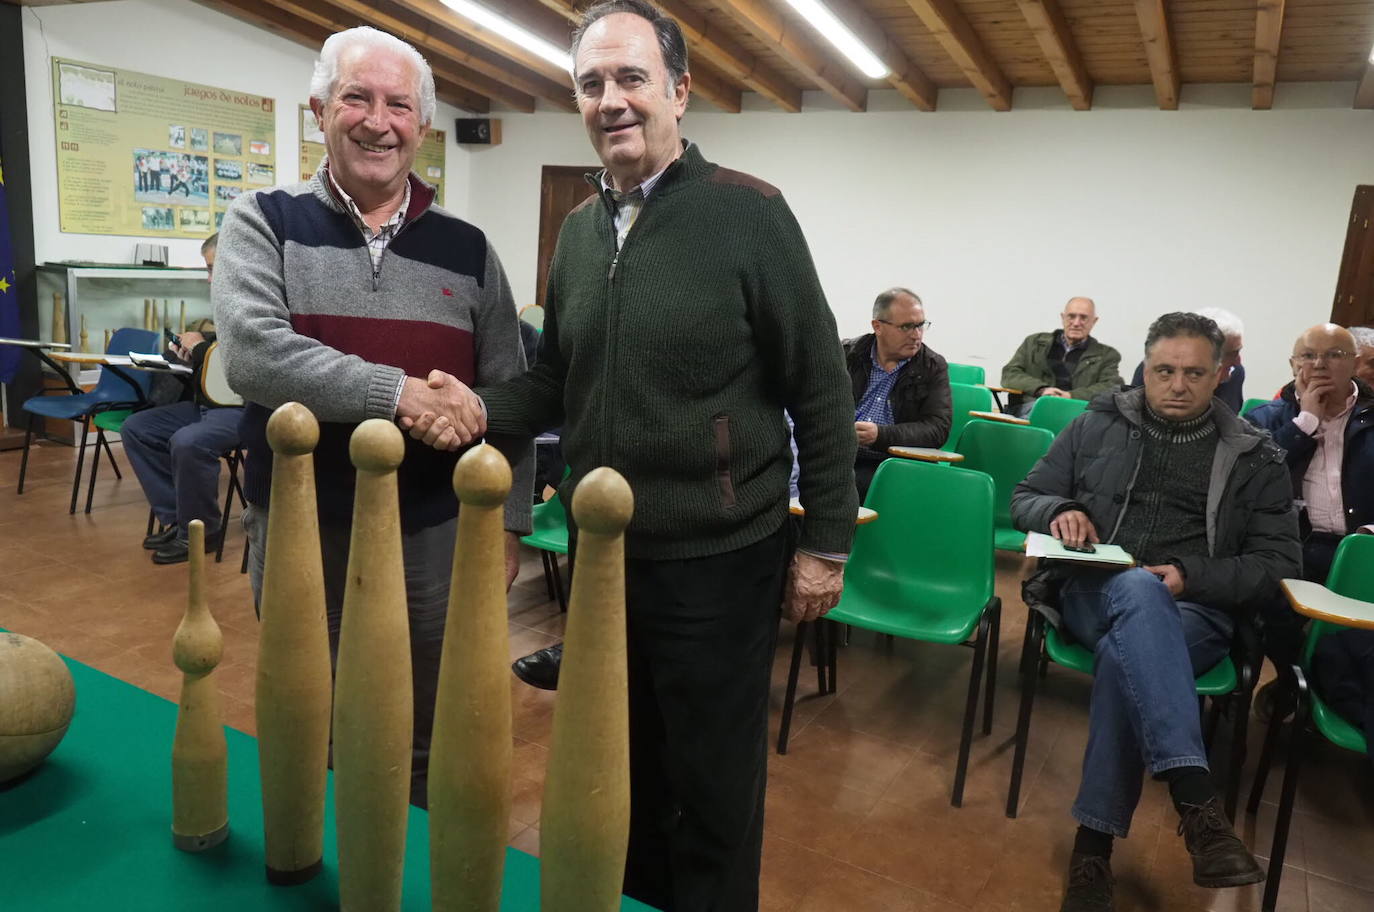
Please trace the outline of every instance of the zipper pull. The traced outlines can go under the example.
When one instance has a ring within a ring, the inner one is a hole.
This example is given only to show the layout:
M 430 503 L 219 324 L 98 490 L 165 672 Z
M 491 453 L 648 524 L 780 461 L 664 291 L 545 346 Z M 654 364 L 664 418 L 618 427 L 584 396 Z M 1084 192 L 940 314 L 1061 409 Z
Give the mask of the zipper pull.
M 618 262 L 619 255 L 619 251 L 617 251 L 610 265 L 608 273 L 608 281 L 613 280 Z

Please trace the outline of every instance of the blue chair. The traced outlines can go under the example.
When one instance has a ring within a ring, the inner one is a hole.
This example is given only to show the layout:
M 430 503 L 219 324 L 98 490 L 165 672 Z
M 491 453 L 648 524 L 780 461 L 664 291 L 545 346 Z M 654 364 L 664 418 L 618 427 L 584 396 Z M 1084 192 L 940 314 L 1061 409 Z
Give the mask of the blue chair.
M 135 409 L 147 405 L 151 375 L 145 372 L 108 367 L 102 368 L 96 387 L 89 392 L 38 395 L 25 401 L 22 408 L 29 413 L 17 493 L 22 494 L 30 446 L 37 419 L 41 417 L 53 419 L 78 421 L 82 423 L 81 443 L 73 483 L 69 514 L 75 512 L 78 497 L 90 427 L 88 419 L 103 412 L 122 409 Z M 106 351 L 107 355 L 126 355 L 131 351 L 155 352 L 160 346 L 158 332 L 123 327 L 114 333 Z M 118 477 L 123 478 L 102 433 L 97 435 L 97 446 L 104 446 Z

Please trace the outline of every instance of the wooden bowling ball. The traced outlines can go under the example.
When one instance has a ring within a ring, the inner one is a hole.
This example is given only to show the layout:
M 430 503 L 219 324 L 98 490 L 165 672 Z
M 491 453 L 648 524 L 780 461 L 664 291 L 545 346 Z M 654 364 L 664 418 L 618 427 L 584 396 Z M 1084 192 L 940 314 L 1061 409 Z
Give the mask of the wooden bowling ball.
M 75 689 L 70 672 L 60 657 L 48 647 L 35 639 L 15 633 L 3 632 L 0 636 L 0 701 L 0 783 L 16 778 L 37 767 L 54 749 L 66 733 L 74 711 Z

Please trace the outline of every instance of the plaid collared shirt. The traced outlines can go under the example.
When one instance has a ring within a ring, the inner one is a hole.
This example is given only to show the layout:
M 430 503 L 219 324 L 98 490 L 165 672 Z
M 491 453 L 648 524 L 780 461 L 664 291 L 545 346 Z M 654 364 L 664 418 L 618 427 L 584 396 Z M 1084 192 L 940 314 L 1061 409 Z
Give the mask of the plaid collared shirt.
M 374 279 L 378 276 L 383 255 L 387 247 L 404 223 L 411 197 L 410 180 L 406 179 L 404 196 L 401 205 L 393 215 L 374 232 L 365 220 L 355 201 L 337 182 L 330 171 L 329 177 L 332 187 L 344 203 L 347 210 L 364 237 L 372 263 Z

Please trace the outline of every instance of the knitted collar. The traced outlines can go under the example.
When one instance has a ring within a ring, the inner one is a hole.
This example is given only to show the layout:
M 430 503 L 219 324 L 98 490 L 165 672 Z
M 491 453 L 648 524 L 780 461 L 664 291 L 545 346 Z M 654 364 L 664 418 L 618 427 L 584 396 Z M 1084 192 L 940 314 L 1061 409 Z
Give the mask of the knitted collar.
M 1142 414 L 1142 424 L 1145 431 L 1150 437 L 1170 443 L 1180 443 L 1191 442 L 1203 439 L 1215 433 L 1216 429 L 1213 413 L 1213 406 L 1209 405 L 1206 411 L 1196 417 L 1182 421 L 1173 421 L 1157 414 L 1149 407 L 1148 403 L 1144 403 Z

